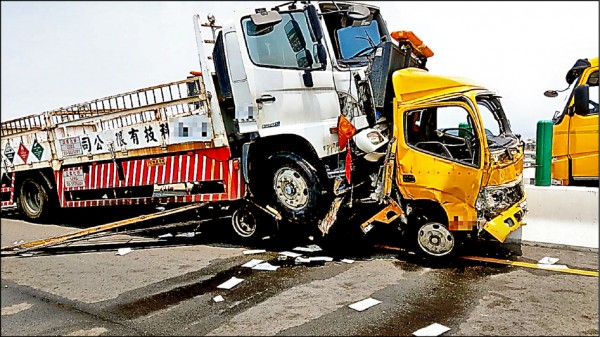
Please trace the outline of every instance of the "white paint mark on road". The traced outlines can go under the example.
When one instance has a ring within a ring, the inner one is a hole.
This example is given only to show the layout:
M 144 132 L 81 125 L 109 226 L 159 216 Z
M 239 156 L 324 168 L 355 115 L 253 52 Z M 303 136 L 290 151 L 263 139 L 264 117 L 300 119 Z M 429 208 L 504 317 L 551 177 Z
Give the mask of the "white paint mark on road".
M 3 316 L 12 315 L 28 309 L 32 307 L 32 304 L 26 302 L 18 304 L 7 307 L 3 307 L 1 310 L 1 316 Z
M 85 330 L 81 330 L 75 331 L 65 335 L 66 336 L 98 336 L 108 331 L 106 328 L 102 327 L 96 327 L 91 329 Z

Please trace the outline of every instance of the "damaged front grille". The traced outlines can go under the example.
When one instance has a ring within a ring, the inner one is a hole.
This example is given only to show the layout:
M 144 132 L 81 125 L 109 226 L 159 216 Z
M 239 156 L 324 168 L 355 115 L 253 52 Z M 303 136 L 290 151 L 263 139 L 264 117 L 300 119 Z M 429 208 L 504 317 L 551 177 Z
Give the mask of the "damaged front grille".
M 516 182 L 509 184 L 494 186 L 489 186 L 482 189 L 478 196 L 475 206 L 478 214 L 478 218 L 487 221 L 491 220 L 521 200 L 522 200 L 525 194 L 525 190 L 522 178 Z

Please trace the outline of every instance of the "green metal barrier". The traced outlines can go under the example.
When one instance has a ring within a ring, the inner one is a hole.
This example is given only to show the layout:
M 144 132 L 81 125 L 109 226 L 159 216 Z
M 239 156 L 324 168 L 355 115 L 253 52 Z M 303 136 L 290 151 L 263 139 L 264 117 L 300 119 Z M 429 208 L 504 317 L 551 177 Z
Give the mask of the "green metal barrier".
M 552 137 L 553 125 L 552 121 L 546 120 L 542 120 L 537 122 L 536 145 L 536 159 L 535 182 L 535 186 L 551 186 L 551 171 L 552 149 Z
M 472 132 L 472 131 L 468 123 L 464 122 L 460 122 L 462 123 L 459 123 L 458 127 L 462 129 L 465 129 Z M 464 138 L 466 138 L 467 134 L 465 131 L 461 130 L 459 130 L 458 136 Z

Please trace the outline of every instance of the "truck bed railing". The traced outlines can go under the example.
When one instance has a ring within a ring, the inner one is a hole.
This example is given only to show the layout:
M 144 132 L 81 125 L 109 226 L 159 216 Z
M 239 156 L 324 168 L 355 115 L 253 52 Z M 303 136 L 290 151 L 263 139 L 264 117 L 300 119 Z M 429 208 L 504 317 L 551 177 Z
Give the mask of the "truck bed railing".
M 111 125 L 103 125 L 103 129 L 110 127 L 120 127 L 142 122 L 151 121 L 184 114 L 190 114 L 193 110 L 201 108 L 200 101 L 205 99 L 205 89 L 199 75 L 187 79 L 110 96 L 49 111 L 40 114 L 27 116 L 3 122 L 0 126 L 2 137 L 59 126 L 61 124 L 101 116 L 106 116 L 127 111 L 132 113 L 129 117 L 112 120 L 110 116 L 101 122 Z

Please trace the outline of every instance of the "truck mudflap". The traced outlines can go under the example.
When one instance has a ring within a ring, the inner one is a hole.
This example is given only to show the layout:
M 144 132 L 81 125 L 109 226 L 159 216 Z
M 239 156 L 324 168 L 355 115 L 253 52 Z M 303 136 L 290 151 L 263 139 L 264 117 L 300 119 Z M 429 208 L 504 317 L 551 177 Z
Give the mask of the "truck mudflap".
M 500 242 L 503 243 L 511 233 L 526 224 L 523 220 L 527 210 L 526 205 L 525 197 L 517 203 L 488 222 L 482 228 Z

